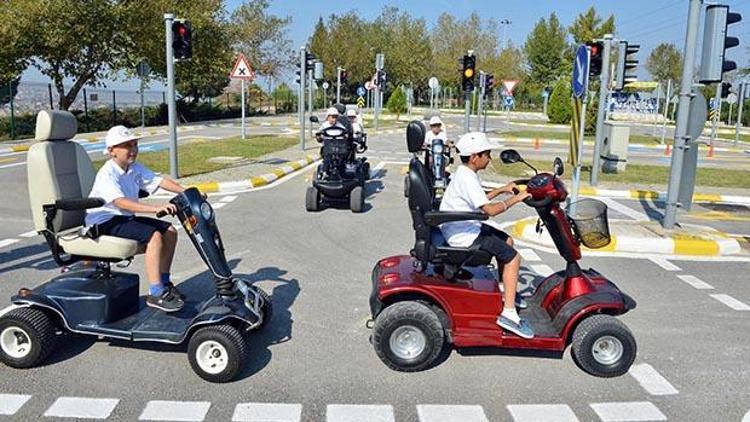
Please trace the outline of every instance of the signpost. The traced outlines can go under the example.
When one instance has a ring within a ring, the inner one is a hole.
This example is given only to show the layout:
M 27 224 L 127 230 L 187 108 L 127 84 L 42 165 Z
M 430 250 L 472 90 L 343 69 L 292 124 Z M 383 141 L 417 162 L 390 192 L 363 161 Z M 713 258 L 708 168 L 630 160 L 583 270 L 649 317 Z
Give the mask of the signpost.
M 513 91 L 519 82 L 518 80 L 503 80 L 502 83 L 504 87 L 504 90 L 506 94 L 504 100 L 504 107 L 506 110 L 506 120 L 510 121 L 509 120 L 510 116 L 510 110 L 514 105 Z
M 151 70 L 150 66 L 146 62 L 142 60 L 137 64 L 136 68 L 137 74 L 140 78 L 140 96 L 141 118 L 141 128 L 145 127 L 144 96 L 145 77 L 146 77 L 150 74 Z
M 431 110 L 435 108 L 435 94 L 439 87 L 439 82 L 437 78 L 433 76 L 428 81 L 428 85 L 430 88 L 430 108 Z
M 245 123 L 246 110 L 245 103 L 246 89 L 245 82 L 254 80 L 255 73 L 243 53 L 240 53 L 230 74 L 229 77 L 233 79 L 241 79 L 241 138 L 244 141 L 246 137 L 246 121 Z
M 581 164 L 586 110 L 586 103 L 585 98 L 587 93 L 590 58 L 590 49 L 585 45 L 580 45 L 577 50 L 574 62 L 572 83 L 573 99 L 573 113 L 570 150 L 570 160 L 574 168 L 572 193 L 570 198 L 571 210 L 571 214 L 575 214 L 576 203 L 577 199 L 580 181 Z

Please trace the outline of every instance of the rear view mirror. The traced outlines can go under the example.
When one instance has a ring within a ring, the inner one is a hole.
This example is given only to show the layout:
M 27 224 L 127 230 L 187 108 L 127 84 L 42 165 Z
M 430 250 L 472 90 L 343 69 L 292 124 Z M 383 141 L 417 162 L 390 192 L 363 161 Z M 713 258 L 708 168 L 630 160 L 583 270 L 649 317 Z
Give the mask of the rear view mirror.
M 564 165 L 562 160 L 558 157 L 556 157 L 553 164 L 554 172 L 557 176 L 559 176 L 563 175 L 564 171 Z
M 506 164 L 512 164 L 517 162 L 522 161 L 520 154 L 516 150 L 512 149 L 507 149 L 502 151 L 500 157 L 502 162 Z
M 315 123 L 319 123 L 319 120 L 317 116 L 310 116 L 309 120 L 311 121 L 309 122 Z
M 420 151 L 424 142 L 425 136 L 425 127 L 423 123 L 419 120 L 415 120 L 410 122 L 407 126 L 406 132 L 407 144 L 408 151 L 411 153 L 415 153 Z

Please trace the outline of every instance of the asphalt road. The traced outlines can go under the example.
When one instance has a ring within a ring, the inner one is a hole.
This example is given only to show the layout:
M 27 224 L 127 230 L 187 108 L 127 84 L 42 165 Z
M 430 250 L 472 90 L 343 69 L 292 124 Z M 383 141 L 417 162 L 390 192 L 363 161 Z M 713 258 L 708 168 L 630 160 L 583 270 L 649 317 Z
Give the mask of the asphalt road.
M 47 366 L 29 370 L 0 369 L 0 419 L 26 421 L 43 415 L 106 416 L 113 420 L 230 420 L 377 421 L 589 421 L 606 420 L 741 421 L 750 409 L 749 313 L 729 306 L 750 303 L 746 261 L 659 260 L 651 258 L 585 257 L 581 264 L 607 275 L 638 302 L 638 308 L 621 318 L 635 334 L 639 349 L 633 372 L 615 379 L 594 378 L 579 370 L 567 352 L 561 356 L 481 350 L 453 351 L 442 364 L 425 372 L 408 374 L 391 371 L 379 361 L 368 341 L 367 319 L 371 269 L 379 258 L 408 252 L 414 241 L 409 214 L 402 193 L 403 156 L 378 154 L 404 144 L 402 136 L 371 137 L 371 159 L 378 172 L 368 185 L 367 212 L 358 215 L 342 208 L 307 214 L 304 209 L 304 194 L 310 175 L 309 170 L 268 189 L 233 195 L 217 195 L 210 198 L 214 204 L 225 203 L 216 212 L 233 271 L 254 280 L 271 293 L 276 313 L 265 332 L 252 335 L 251 361 L 239 381 L 223 385 L 208 384 L 193 374 L 182 348 L 105 341 L 69 336 Z M 16 236 L 32 229 L 28 209 L 23 209 L 25 181 L 19 176 L 16 195 L 0 204 L 0 240 L 12 235 L 19 241 L 0 247 L 0 297 L 8 297 L 22 287 L 31 287 L 58 273 L 41 238 Z M 211 295 L 213 281 L 182 231 L 172 274 L 192 299 Z M 558 255 L 518 245 L 524 254 L 523 284 L 564 266 Z M 520 205 L 497 221 L 507 221 L 532 214 L 530 209 Z M 127 270 L 143 274 L 143 259 L 140 255 Z M 621 202 L 637 210 L 639 202 Z

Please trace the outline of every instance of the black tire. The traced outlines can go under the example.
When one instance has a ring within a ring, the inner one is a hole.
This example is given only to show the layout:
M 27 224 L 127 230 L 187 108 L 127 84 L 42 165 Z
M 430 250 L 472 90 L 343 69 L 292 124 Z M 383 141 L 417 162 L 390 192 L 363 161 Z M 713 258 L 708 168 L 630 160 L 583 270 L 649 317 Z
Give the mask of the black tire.
M 409 194 L 410 186 L 410 181 L 408 173 L 404 178 L 404 197 L 408 198 Z
M 228 324 L 223 324 L 200 328 L 190 338 L 188 346 L 188 358 L 191 367 L 197 375 L 209 382 L 222 383 L 232 381 L 244 366 L 247 358 L 247 343 L 238 329 Z M 217 366 L 216 372 L 208 369 L 213 365 Z M 212 357 L 206 357 L 208 353 Z
M 439 355 L 443 348 L 445 340 L 443 326 L 438 316 L 431 308 L 419 302 L 412 301 L 396 302 L 382 311 L 375 321 L 373 329 L 372 343 L 379 358 L 391 369 L 406 372 L 416 372 L 429 368 Z M 419 353 L 412 357 L 405 357 L 403 353 L 395 352 L 391 346 L 391 337 L 399 330 L 417 330 L 424 338 L 424 346 Z
M 320 194 L 317 188 L 313 186 L 307 187 L 305 202 L 306 206 L 306 210 L 312 212 L 320 210 Z
M 370 180 L 370 163 L 366 162 L 363 165 L 363 171 L 364 179 L 365 181 Z
M 31 308 L 19 308 L 9 312 L 0 319 L 0 341 L 2 345 L 0 349 L 0 360 L 7 365 L 16 368 L 29 368 L 41 365 L 54 350 L 57 342 L 56 327 L 52 320 L 42 310 Z M 8 344 L 3 340 L 10 340 Z M 28 345 L 27 349 L 24 345 Z
M 363 212 L 364 206 L 364 191 L 362 187 L 358 186 L 353 188 L 350 194 L 349 201 L 350 199 L 350 208 L 352 212 L 359 213 Z
M 578 325 L 573 334 L 571 353 L 577 365 L 586 372 L 592 375 L 600 377 L 616 377 L 627 373 L 635 359 L 637 351 L 637 346 L 634 336 L 624 323 L 612 316 L 598 314 L 586 318 Z M 601 350 L 601 347 L 607 347 L 603 352 L 594 350 L 597 345 L 596 349 Z M 607 357 L 606 353 L 612 353 L 614 349 L 614 356 Z

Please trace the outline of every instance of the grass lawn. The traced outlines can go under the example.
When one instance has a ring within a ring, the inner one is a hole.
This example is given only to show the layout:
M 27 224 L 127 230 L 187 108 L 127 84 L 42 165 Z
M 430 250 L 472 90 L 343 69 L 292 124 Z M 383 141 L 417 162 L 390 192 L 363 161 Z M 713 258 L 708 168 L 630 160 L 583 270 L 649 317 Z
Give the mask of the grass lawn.
M 735 136 L 734 134 L 718 133 L 717 135 L 720 139 L 733 141 L 735 140 Z M 750 142 L 750 135 L 741 133 L 739 135 L 739 141 L 748 142 Z
M 660 166 L 628 164 L 625 173 L 612 174 L 599 172 L 599 180 L 603 182 L 631 183 L 635 185 L 640 184 L 667 184 L 670 168 L 666 166 Z M 750 171 L 712 168 L 698 168 L 696 186 L 732 187 L 745 188 L 750 188 Z M 515 178 L 527 178 L 531 170 L 522 163 L 508 165 L 500 163 L 499 159 L 494 159 L 487 170 L 505 176 Z M 552 161 L 536 160 L 528 160 L 530 164 L 540 171 L 552 171 Z M 581 172 L 583 181 L 589 181 L 590 165 L 584 165 Z M 572 173 L 572 167 L 567 162 L 563 179 L 570 181 Z
M 564 140 L 569 140 L 569 132 L 565 131 L 554 131 L 532 130 L 522 130 L 518 131 L 502 132 L 497 133 L 502 136 L 520 138 L 531 138 Z M 629 138 L 630 143 L 635 144 L 659 144 L 661 138 L 647 135 L 635 135 L 631 134 Z M 594 136 L 585 136 L 584 139 L 588 141 L 594 141 Z M 665 138 L 666 143 L 669 138 Z
M 291 137 L 269 136 L 248 136 L 244 142 L 238 137 L 214 140 L 197 140 L 185 143 L 179 145 L 178 163 L 180 176 L 184 177 L 219 170 L 231 166 L 231 164 L 209 162 L 208 159 L 214 157 L 243 157 L 249 159 L 255 158 L 273 152 L 286 149 L 297 144 L 299 139 Z M 160 151 L 139 153 L 137 160 L 156 172 L 169 173 L 169 150 L 165 149 Z M 97 170 L 104 164 L 105 158 L 103 155 L 101 160 L 94 161 L 94 165 Z

